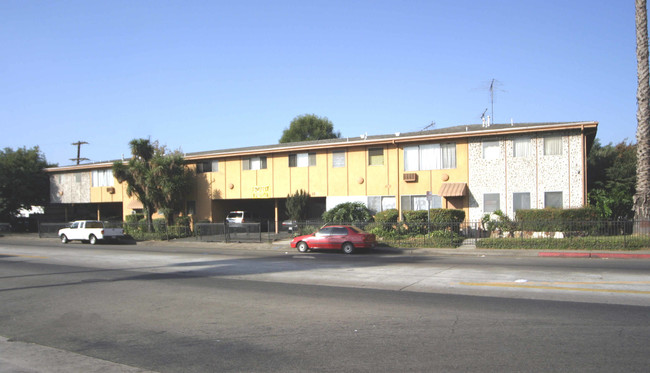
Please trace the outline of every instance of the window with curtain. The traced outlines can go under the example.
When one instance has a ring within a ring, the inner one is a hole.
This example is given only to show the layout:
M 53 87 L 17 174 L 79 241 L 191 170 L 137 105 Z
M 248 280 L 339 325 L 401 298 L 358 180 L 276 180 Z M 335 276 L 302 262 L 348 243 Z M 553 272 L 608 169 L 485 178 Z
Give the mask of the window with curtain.
M 450 143 L 448 144 L 430 144 L 415 146 L 409 146 L 404 148 L 404 171 L 411 171 L 441 169 L 456 168 L 456 143 Z
M 92 187 L 109 187 L 114 185 L 113 173 L 112 169 L 108 169 L 104 170 L 93 170 L 91 175 L 92 181 Z
M 265 156 L 262 156 L 258 157 L 244 158 L 242 161 L 242 166 L 243 170 L 253 170 L 266 169 L 267 167 L 267 157 Z
M 333 151 L 332 154 L 332 167 L 335 168 L 345 167 L 345 151 Z
M 316 153 L 300 153 L 296 154 L 289 154 L 289 167 L 307 167 L 316 165 Z
M 562 155 L 562 136 L 550 136 L 544 138 L 544 155 Z
M 383 165 L 384 163 L 384 159 L 383 148 L 369 148 L 368 151 L 368 161 L 370 166 L 374 166 Z
M 543 207 L 558 208 L 563 208 L 563 196 L 562 192 L 545 192 L 545 206 Z
M 515 211 L 525 209 L 530 209 L 530 193 L 513 193 L 513 211 Z
M 371 211 L 378 212 L 384 211 L 390 209 L 396 209 L 396 200 L 394 196 L 368 196 L 368 207 Z
M 531 156 L 532 152 L 531 147 L 531 138 L 517 138 L 513 140 L 513 157 L 527 157 Z
M 403 211 L 414 210 L 414 211 L 423 210 L 427 210 L 428 206 L 428 203 L 426 195 L 407 195 L 401 197 L 401 207 Z M 441 196 L 433 195 L 432 202 L 430 208 L 442 208 L 442 200 Z
M 496 193 L 490 193 L 488 194 L 484 194 L 484 212 L 487 213 L 491 213 L 495 211 L 500 209 L 500 194 Z
M 496 141 L 483 141 L 482 145 L 483 147 L 483 158 L 488 160 L 501 158 L 500 157 L 500 145 L 498 140 L 494 140 Z

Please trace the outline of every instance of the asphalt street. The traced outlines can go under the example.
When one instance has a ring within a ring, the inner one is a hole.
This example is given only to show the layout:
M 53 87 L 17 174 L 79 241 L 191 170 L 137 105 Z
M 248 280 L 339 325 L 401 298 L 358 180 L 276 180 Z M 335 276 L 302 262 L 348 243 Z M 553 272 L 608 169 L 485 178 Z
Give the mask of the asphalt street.
M 198 245 L 60 245 L 53 241 L 17 242 L 0 239 L 0 337 L 0 371 L 179 372 L 230 371 L 584 371 L 646 371 L 650 361 L 650 260 L 563 259 L 522 256 L 455 256 L 378 253 L 350 256 L 326 253 L 301 254 L 275 247 L 268 250 L 215 249 Z

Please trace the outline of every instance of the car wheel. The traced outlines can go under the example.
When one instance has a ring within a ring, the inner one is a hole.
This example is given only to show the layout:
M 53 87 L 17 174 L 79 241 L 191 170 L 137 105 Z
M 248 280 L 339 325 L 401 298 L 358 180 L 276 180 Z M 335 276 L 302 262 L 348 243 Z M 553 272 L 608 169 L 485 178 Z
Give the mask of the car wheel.
M 342 249 L 343 253 L 348 254 L 352 254 L 355 250 L 353 243 L 347 242 L 342 245 Z
M 69 241 L 66 235 L 64 234 L 63 233 L 60 237 L 61 241 L 63 244 L 67 244 Z
M 89 237 L 89 242 L 91 245 L 95 245 L 97 243 L 97 239 L 96 236 L 91 234 Z
M 309 249 L 308 245 L 304 242 L 299 242 L 297 246 L 298 251 L 303 253 L 308 251 Z

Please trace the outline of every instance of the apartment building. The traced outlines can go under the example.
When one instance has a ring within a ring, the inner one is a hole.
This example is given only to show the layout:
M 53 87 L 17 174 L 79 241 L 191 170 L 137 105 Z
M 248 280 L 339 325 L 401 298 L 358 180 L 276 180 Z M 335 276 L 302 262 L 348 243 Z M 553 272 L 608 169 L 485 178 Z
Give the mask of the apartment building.
M 185 158 L 196 173 L 195 187 L 187 196 L 185 214 L 191 215 L 195 221 L 223 221 L 230 210 L 249 210 L 266 220 L 278 222 L 286 218 L 284 205 L 288 195 L 304 189 L 312 198 L 312 216 L 316 216 L 342 202 L 355 201 L 364 203 L 374 212 L 395 208 L 400 211 L 433 208 L 455 208 L 465 210 L 468 220 L 478 220 L 485 214 L 499 209 L 511 215 L 519 208 L 580 207 L 587 203 L 586 189 L 587 153 L 595 138 L 598 122 L 565 122 L 561 123 L 524 123 L 458 126 L 427 131 L 356 137 L 188 153 Z M 111 170 L 112 162 L 50 168 L 51 206 L 58 206 L 68 220 L 90 214 L 96 219 L 122 218 L 142 208 L 141 203 L 126 196 L 126 186 L 115 181 Z

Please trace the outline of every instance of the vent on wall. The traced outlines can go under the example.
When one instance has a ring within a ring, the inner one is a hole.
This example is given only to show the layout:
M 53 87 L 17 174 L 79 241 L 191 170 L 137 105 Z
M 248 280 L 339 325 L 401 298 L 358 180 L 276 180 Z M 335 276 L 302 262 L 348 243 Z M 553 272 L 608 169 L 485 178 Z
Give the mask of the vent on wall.
M 406 182 L 417 182 L 417 174 L 415 173 L 404 173 L 403 176 L 403 180 Z
M 106 190 L 109 194 L 114 194 L 115 192 L 115 188 L 113 187 L 107 187 Z

